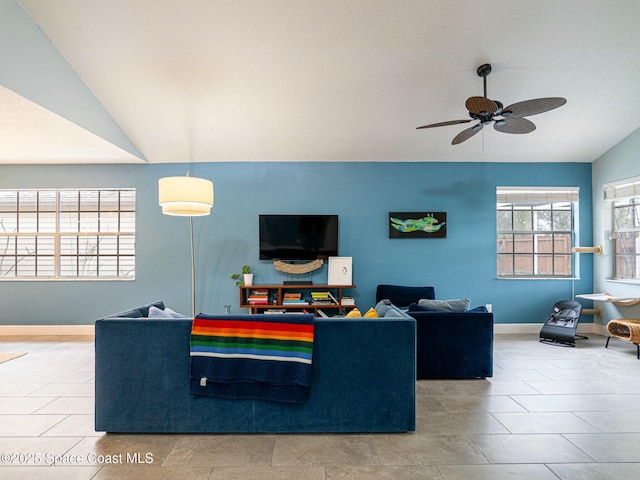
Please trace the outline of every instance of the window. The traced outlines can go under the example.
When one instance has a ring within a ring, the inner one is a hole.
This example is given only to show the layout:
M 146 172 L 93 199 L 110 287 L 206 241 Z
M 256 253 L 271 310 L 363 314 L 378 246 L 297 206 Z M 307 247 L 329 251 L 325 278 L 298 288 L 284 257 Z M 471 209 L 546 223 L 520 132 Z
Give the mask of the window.
M 578 199 L 579 189 L 575 187 L 555 187 L 551 188 L 531 187 L 498 187 L 496 209 L 497 241 L 497 278 L 572 278 L 574 273 L 571 249 L 574 244 L 574 207 Z
M 43 190 L 0 190 L 0 280 L 36 279 L 86 279 L 90 278 L 128 280 L 135 278 L 135 189 Z
M 605 199 L 612 202 L 612 222 L 611 237 L 613 241 L 614 259 L 614 279 L 640 279 L 640 178 L 637 178 L 605 185 Z

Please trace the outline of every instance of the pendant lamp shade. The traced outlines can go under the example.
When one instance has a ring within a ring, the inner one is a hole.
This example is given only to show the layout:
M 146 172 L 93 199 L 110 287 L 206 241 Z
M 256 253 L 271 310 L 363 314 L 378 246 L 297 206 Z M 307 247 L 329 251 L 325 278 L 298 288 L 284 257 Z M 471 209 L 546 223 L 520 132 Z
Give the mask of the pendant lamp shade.
M 209 215 L 214 202 L 214 188 L 213 183 L 209 180 L 195 177 L 185 176 L 176 176 L 174 177 L 167 177 L 159 179 L 159 203 L 162 208 L 162 214 L 178 216 L 204 216 Z

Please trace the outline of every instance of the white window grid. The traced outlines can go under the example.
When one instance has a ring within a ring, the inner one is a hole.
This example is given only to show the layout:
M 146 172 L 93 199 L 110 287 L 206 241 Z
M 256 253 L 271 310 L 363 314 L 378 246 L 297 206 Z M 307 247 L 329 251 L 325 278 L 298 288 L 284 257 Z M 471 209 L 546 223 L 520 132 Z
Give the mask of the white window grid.
M 0 189 L 0 280 L 55 280 L 74 279 L 135 280 L 135 242 L 136 190 L 131 188 L 111 188 L 107 189 Z
M 575 203 L 578 199 L 578 187 L 498 187 L 496 207 L 496 265 L 498 278 L 511 279 L 544 278 L 573 278 L 575 274 L 572 251 L 575 235 Z
M 614 255 L 614 279 L 629 279 L 636 280 L 640 279 L 640 195 L 613 201 L 612 204 L 612 235 Z

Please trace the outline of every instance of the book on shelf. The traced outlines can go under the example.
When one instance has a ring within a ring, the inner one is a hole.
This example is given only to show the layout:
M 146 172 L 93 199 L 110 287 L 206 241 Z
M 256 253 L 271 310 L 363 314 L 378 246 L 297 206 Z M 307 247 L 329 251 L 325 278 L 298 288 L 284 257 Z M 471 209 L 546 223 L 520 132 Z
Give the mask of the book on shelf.
M 260 290 L 258 291 L 251 291 L 249 295 L 251 296 L 262 297 L 267 297 L 268 295 L 268 291 L 264 291 Z
M 342 300 L 341 305 L 347 306 L 351 306 L 355 305 L 355 300 L 351 297 L 342 297 Z
M 303 299 L 302 298 L 302 294 L 299 292 L 285 292 L 283 296 L 282 305 L 309 305 L 309 302 Z
M 320 305 L 330 305 L 337 304 L 336 300 L 330 292 L 326 291 L 320 291 L 316 292 L 312 292 L 311 295 L 313 304 Z
M 250 305 L 264 305 L 268 304 L 268 290 L 264 289 L 252 289 L 249 293 L 247 300 Z
M 285 292 L 283 296 L 283 299 L 286 300 L 300 300 L 302 296 L 302 294 L 298 292 Z
M 263 299 L 249 298 L 248 301 L 249 305 L 268 305 L 268 299 Z

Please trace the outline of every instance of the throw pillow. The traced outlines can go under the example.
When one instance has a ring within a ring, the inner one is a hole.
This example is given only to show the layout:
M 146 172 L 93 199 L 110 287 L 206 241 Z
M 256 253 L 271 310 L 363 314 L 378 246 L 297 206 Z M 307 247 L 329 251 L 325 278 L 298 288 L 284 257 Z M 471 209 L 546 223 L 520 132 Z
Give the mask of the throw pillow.
M 479 306 L 469 310 L 469 312 L 486 313 L 488 313 L 488 311 L 485 306 Z
M 388 299 L 383 299 L 375 306 L 375 310 L 379 317 L 390 318 L 413 318 L 405 312 L 405 310 L 398 307 L 391 303 Z
M 403 318 L 403 316 L 401 312 L 397 310 L 393 309 L 390 309 L 385 313 L 384 318 Z
M 412 317 L 407 313 L 403 310 L 392 304 L 389 307 L 388 311 L 385 313 L 384 317 L 387 318 L 401 318 L 412 319 Z
M 377 313 L 379 317 L 384 317 L 391 305 L 391 302 L 388 300 L 382 300 L 378 302 L 374 308 Z
M 164 305 L 163 301 L 159 301 L 151 303 L 139 307 L 138 308 L 143 318 L 144 317 L 148 317 L 148 311 L 151 306 L 153 306 L 163 310 L 165 309 L 165 305 Z
M 171 318 L 192 318 L 191 316 L 180 313 L 173 310 L 169 308 L 165 308 L 164 312 L 169 314 L 170 316 L 171 314 Z
M 147 304 L 133 309 L 118 313 L 110 315 L 106 318 L 144 318 L 148 317 L 148 312 L 150 307 L 153 306 L 158 308 L 164 310 L 165 306 L 162 301 L 158 301 L 153 303 Z
M 469 310 L 470 306 L 470 299 L 467 298 L 463 299 L 438 300 L 424 299 L 420 299 L 417 304 L 430 310 L 449 312 L 465 312 Z
M 166 308 L 163 310 L 154 306 L 149 307 L 149 313 L 148 318 L 162 319 L 181 318 L 192 318 L 176 312 L 169 308 Z
M 361 312 L 356 308 L 352 309 L 346 316 L 345 314 L 345 318 L 353 318 L 362 317 Z
M 379 318 L 379 315 L 375 309 L 376 308 L 371 307 L 363 316 L 363 317 L 372 318 Z

